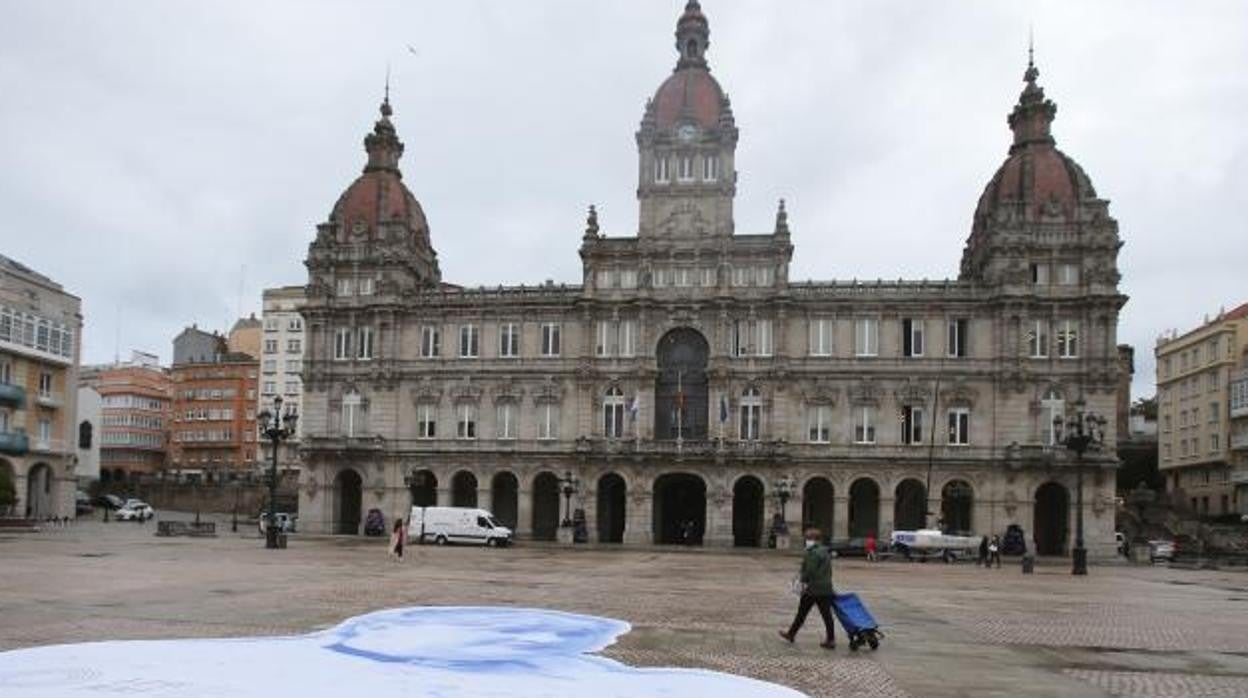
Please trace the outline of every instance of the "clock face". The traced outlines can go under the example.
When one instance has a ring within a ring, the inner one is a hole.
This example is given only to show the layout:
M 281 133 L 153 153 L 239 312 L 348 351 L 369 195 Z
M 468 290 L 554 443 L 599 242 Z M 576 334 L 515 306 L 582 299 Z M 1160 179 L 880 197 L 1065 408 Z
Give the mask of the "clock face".
M 678 139 L 684 142 L 689 142 L 695 139 L 698 135 L 698 128 L 691 124 L 686 124 L 679 127 L 677 134 Z

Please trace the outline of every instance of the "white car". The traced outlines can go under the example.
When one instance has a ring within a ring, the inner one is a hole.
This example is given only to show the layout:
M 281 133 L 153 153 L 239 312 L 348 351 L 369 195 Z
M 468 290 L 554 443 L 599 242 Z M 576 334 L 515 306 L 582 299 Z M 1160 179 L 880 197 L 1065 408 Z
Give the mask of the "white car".
M 155 513 L 151 506 L 138 500 L 131 500 L 117 510 L 114 514 L 115 519 L 119 521 L 139 520 L 143 521 L 151 519 L 155 517 Z
M 278 530 L 285 533 L 295 532 L 297 524 L 297 514 L 282 512 L 276 512 L 275 515 L 278 526 Z M 268 516 L 267 512 L 264 512 L 259 515 L 257 522 L 259 531 L 262 535 L 266 532 L 267 526 Z

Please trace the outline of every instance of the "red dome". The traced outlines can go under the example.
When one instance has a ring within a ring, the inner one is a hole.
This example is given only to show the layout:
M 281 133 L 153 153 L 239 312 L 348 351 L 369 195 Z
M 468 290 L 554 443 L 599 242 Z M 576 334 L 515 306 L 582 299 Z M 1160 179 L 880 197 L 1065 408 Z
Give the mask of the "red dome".
M 1096 198 L 1096 193 L 1088 177 L 1075 161 L 1050 144 L 1032 144 L 1011 154 L 1001 166 L 986 187 L 978 202 L 975 217 L 977 225 L 1000 206 L 1026 203 L 1029 208 L 1022 213 L 1027 218 L 1058 215 L 1068 218 L 1073 218 L 1080 202 Z
M 393 170 L 371 170 L 361 175 L 345 190 L 336 203 L 330 216 L 331 221 L 339 224 L 339 230 L 348 237 L 364 235 L 375 238 L 379 223 L 406 223 L 410 230 L 424 233 L 427 229 L 427 222 L 420 204 L 402 182 L 399 173 Z
M 660 86 L 654 98 L 656 125 L 662 129 L 674 127 L 688 115 L 704 128 L 714 128 L 719 125 L 724 99 L 723 91 L 717 82 L 705 68 L 690 67 L 677 70 Z

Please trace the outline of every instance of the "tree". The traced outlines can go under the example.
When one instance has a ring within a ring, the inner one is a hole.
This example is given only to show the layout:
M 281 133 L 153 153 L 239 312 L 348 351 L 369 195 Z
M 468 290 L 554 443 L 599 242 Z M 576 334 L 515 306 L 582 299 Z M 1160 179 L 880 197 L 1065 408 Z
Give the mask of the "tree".
M 1131 407 L 1129 412 L 1133 415 L 1140 415 L 1144 416 L 1146 420 L 1156 421 L 1158 414 L 1158 407 L 1157 398 L 1155 397 L 1139 398 Z

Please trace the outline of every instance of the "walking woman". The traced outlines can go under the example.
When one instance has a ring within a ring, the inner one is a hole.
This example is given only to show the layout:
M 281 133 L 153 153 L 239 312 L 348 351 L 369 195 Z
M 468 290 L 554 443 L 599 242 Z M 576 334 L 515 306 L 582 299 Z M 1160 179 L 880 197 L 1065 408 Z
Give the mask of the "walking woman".
M 402 517 L 396 517 L 390 541 L 390 547 L 389 551 L 392 558 L 400 562 L 403 562 L 404 546 L 406 537 L 406 533 Z
M 821 534 L 820 529 L 812 528 L 805 531 L 805 541 L 806 549 L 800 571 L 800 581 L 803 586 L 797 613 L 789 629 L 779 631 L 779 635 L 790 643 L 794 642 L 796 634 L 803 624 L 812 606 L 817 607 L 824 623 L 826 636 L 820 647 L 827 649 L 835 649 L 835 636 L 831 608 L 834 592 L 832 581 L 832 562 L 830 549 L 820 544 Z

